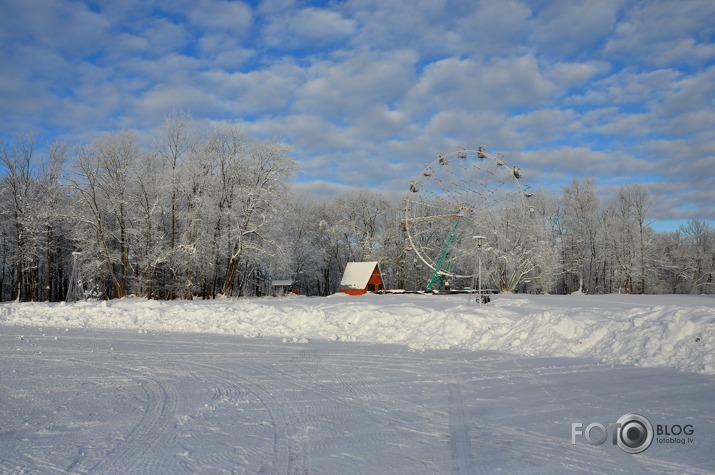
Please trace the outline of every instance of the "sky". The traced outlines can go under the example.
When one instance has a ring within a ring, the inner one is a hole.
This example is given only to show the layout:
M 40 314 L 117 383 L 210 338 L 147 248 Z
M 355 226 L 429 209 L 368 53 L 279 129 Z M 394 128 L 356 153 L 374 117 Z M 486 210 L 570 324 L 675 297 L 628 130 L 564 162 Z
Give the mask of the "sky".
M 396 196 L 408 190 L 410 181 L 441 152 L 484 146 L 488 152 L 501 153 L 508 165 L 519 166 L 525 185 L 560 195 L 564 185 L 593 176 L 602 202 L 610 200 L 619 187 L 637 183 L 652 193 L 650 212 L 657 230 L 667 230 L 689 219 L 715 220 L 715 4 L 712 0 L 651 1 L 383 0 L 312 1 L 128 0 L 96 1 L 45 0 L 0 0 L 0 137 L 7 143 L 19 134 L 35 133 L 42 146 L 58 140 L 74 144 L 88 143 L 107 132 L 132 131 L 149 145 L 169 113 L 187 112 L 198 129 L 221 123 L 238 123 L 253 136 L 286 142 L 300 167 L 293 186 L 304 195 L 328 198 L 340 193 L 369 189 Z

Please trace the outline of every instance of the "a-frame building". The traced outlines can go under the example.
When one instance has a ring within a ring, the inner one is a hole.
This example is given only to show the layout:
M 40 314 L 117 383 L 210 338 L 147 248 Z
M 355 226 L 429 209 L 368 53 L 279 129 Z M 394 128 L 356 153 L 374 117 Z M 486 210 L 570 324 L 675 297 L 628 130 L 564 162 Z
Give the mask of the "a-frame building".
M 349 262 L 346 267 L 340 284 L 339 291 L 340 292 L 352 295 L 361 295 L 370 292 L 380 292 L 385 290 L 383 281 L 378 262 Z

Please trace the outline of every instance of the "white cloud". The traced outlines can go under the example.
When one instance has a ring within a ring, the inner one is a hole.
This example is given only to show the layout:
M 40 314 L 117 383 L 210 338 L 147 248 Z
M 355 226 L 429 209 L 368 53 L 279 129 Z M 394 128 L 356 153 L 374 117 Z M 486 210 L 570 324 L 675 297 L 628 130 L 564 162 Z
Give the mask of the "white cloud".
M 278 137 L 290 143 L 299 154 L 304 157 L 310 157 L 333 154 L 343 150 L 355 147 L 357 144 L 352 141 L 345 129 L 338 126 L 322 117 L 303 113 L 304 114 L 290 114 L 278 116 L 266 116 L 246 124 L 247 129 L 257 136 L 264 137 Z M 315 173 L 320 173 L 321 169 L 316 169 Z
M 262 33 L 262 41 L 271 48 L 304 49 L 322 49 L 331 44 L 348 38 L 355 32 L 356 24 L 354 20 L 343 17 L 339 12 L 319 8 L 309 7 L 307 8 L 287 8 L 282 10 L 277 14 L 267 18 L 268 22 Z
M 160 57 L 165 54 L 180 51 L 190 43 L 191 39 L 191 35 L 187 30 L 185 26 L 178 24 L 166 18 L 154 18 L 140 24 L 140 30 L 136 32 L 146 39 L 150 46 L 150 48 L 147 52 L 150 57 Z
M 188 13 L 190 23 L 201 28 L 201 31 L 212 35 L 218 31 L 241 37 L 245 37 L 251 33 L 253 20 L 253 13 L 251 7 L 241 2 L 233 1 L 211 0 L 204 0 L 197 3 L 192 10 Z
M 514 154 L 515 159 L 522 163 L 524 172 L 532 176 L 543 172 L 556 173 L 561 177 L 559 185 L 573 177 L 581 179 L 587 177 L 599 177 L 604 180 L 608 177 L 617 177 L 621 180 L 627 180 L 635 174 L 650 174 L 659 170 L 656 164 L 636 158 L 627 152 L 617 150 L 609 151 L 595 151 L 585 147 L 578 147 L 565 146 L 556 148 L 544 148 L 537 151 L 520 152 Z
M 437 55 L 453 53 L 462 47 L 464 42 L 454 30 L 455 19 L 466 9 L 471 9 L 470 2 L 448 2 L 440 0 L 387 1 L 379 0 L 356 0 L 343 4 L 341 9 L 357 21 L 357 30 L 352 42 L 358 50 L 388 51 L 393 50 L 414 50 L 429 59 Z
M 53 50 L 74 58 L 81 57 L 108 43 L 107 36 L 110 26 L 109 22 L 103 15 L 90 11 L 83 3 L 34 0 L 8 0 L 3 2 L 0 12 L 0 37 L 24 43 L 30 42 L 40 48 Z
M 662 1 L 640 2 L 625 12 L 625 18 L 618 25 L 613 36 L 608 40 L 604 52 L 617 58 L 628 58 L 660 67 L 675 63 L 681 65 L 697 65 L 712 61 L 715 56 L 715 48 L 712 43 L 712 38 L 715 31 L 715 4 L 709 0 L 691 0 L 676 2 Z
M 583 134 L 583 123 L 575 111 L 568 109 L 561 109 L 551 108 L 549 109 L 539 109 L 507 118 L 507 128 L 519 134 L 519 141 L 510 143 L 511 147 L 529 148 L 535 144 L 545 143 L 563 140 L 565 136 Z
M 376 103 L 362 114 L 351 120 L 351 124 L 356 130 L 360 136 L 368 138 L 374 142 L 380 142 L 395 137 L 402 139 L 415 130 L 409 124 L 407 116 L 403 111 L 392 109 L 384 104 Z
M 525 47 L 530 30 L 529 25 L 532 14 L 531 9 L 527 3 L 515 0 L 495 1 L 482 0 L 478 2 L 464 2 L 474 7 L 464 15 L 456 15 L 456 30 L 458 35 L 456 52 L 468 52 L 472 57 L 482 58 L 494 55 L 505 56 L 522 55 L 528 47 Z
M 570 0 L 548 1 L 540 11 L 535 12 L 529 42 L 538 47 L 542 54 L 559 55 L 563 54 L 581 57 L 584 53 L 593 51 L 613 29 L 622 8 L 623 0 L 605 0 L 581 2 L 575 2 Z
M 678 116 L 704 113 L 709 116 L 712 112 L 715 105 L 715 66 L 712 66 L 703 72 L 680 77 L 672 83 L 668 91 L 670 93 L 662 98 L 661 104 L 658 108 L 658 113 L 663 115 L 667 119 L 671 120 Z M 712 121 L 707 122 L 712 126 Z
M 237 115 L 266 114 L 281 113 L 289 106 L 294 92 L 302 80 L 302 70 L 294 65 L 287 64 L 276 64 L 273 68 L 246 72 L 228 73 L 220 69 L 214 69 L 200 74 L 198 81 L 222 98 L 228 110 Z
M 199 116 L 212 115 L 220 115 L 222 111 L 222 101 L 218 98 L 199 87 L 188 83 L 179 84 L 160 84 L 138 97 L 127 112 L 132 119 L 145 126 L 149 126 L 160 123 L 166 115 L 176 110 L 189 111 Z M 141 117 L 141 121 L 136 120 Z
M 574 95 L 568 101 L 575 104 L 586 105 L 590 104 L 597 105 L 607 104 L 611 105 L 634 104 L 646 104 L 668 95 L 673 88 L 673 84 L 679 80 L 683 73 L 673 69 L 661 69 L 643 72 L 638 71 L 632 68 L 627 68 L 591 83 L 583 95 Z
M 355 114 L 359 115 L 372 108 L 376 104 L 387 104 L 400 100 L 410 84 L 413 76 L 413 64 L 416 58 L 412 53 L 405 51 L 399 51 L 389 54 L 359 54 L 346 57 L 338 56 L 332 61 L 317 61 L 306 70 L 307 80 L 296 92 L 294 108 L 310 111 L 331 119 L 344 120 Z
M 590 61 L 586 62 L 559 62 L 550 66 L 545 73 L 548 78 L 561 89 L 565 91 L 571 88 L 583 86 L 587 84 L 598 76 L 608 73 L 610 70 L 610 66 L 607 62 L 601 61 Z
M 468 59 L 448 58 L 434 63 L 425 68 L 424 72 L 409 94 L 410 105 L 415 111 L 474 110 L 505 111 L 512 107 L 524 108 L 543 104 L 546 99 L 557 91 L 556 85 L 543 75 L 535 59 L 529 55 L 517 57 L 497 58 L 487 63 L 481 63 Z

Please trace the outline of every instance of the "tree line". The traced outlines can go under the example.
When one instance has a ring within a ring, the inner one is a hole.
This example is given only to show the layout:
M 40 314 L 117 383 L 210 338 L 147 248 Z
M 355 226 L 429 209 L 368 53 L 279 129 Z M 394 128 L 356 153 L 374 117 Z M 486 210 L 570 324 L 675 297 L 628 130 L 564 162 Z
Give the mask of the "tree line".
M 21 136 L 0 147 L 1 182 L 0 189 L 0 301 L 58 301 L 88 298 L 113 299 L 132 295 L 155 299 L 183 299 L 270 294 L 273 279 L 291 279 L 295 290 L 305 295 L 327 295 L 336 292 L 347 261 L 379 261 L 388 288 L 422 290 L 432 272 L 406 246 L 401 204 L 378 192 L 349 193 L 328 201 L 311 201 L 295 194 L 290 185 L 296 166 L 285 143 L 251 138 L 237 126 L 218 126 L 199 137 L 186 114 L 170 114 L 150 148 L 140 148 L 133 133 L 112 133 L 72 149 L 62 142 L 49 145 L 47 157 L 37 157 L 35 136 Z M 559 293 L 711 293 L 715 266 L 715 230 L 704 221 L 694 219 L 674 232 L 655 233 L 648 215 L 652 197 L 639 185 L 624 186 L 610 202 L 600 203 L 593 178 L 565 185 L 561 197 L 538 191 L 529 198 L 530 214 L 518 231 L 528 237 L 512 248 L 504 248 L 507 236 L 496 236 L 483 254 L 484 287 L 506 292 Z

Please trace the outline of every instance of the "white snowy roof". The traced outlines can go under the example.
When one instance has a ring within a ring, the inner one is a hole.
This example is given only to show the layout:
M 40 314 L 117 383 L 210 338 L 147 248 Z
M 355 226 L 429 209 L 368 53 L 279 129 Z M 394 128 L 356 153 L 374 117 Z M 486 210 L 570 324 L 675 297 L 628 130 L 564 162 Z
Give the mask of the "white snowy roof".
M 346 267 L 340 285 L 340 289 L 364 289 L 367 285 L 373 271 L 379 262 L 373 261 L 371 262 L 349 262 Z
M 281 280 L 273 280 L 272 283 L 273 286 L 289 286 L 293 284 L 293 281 L 289 279 L 285 279 Z

